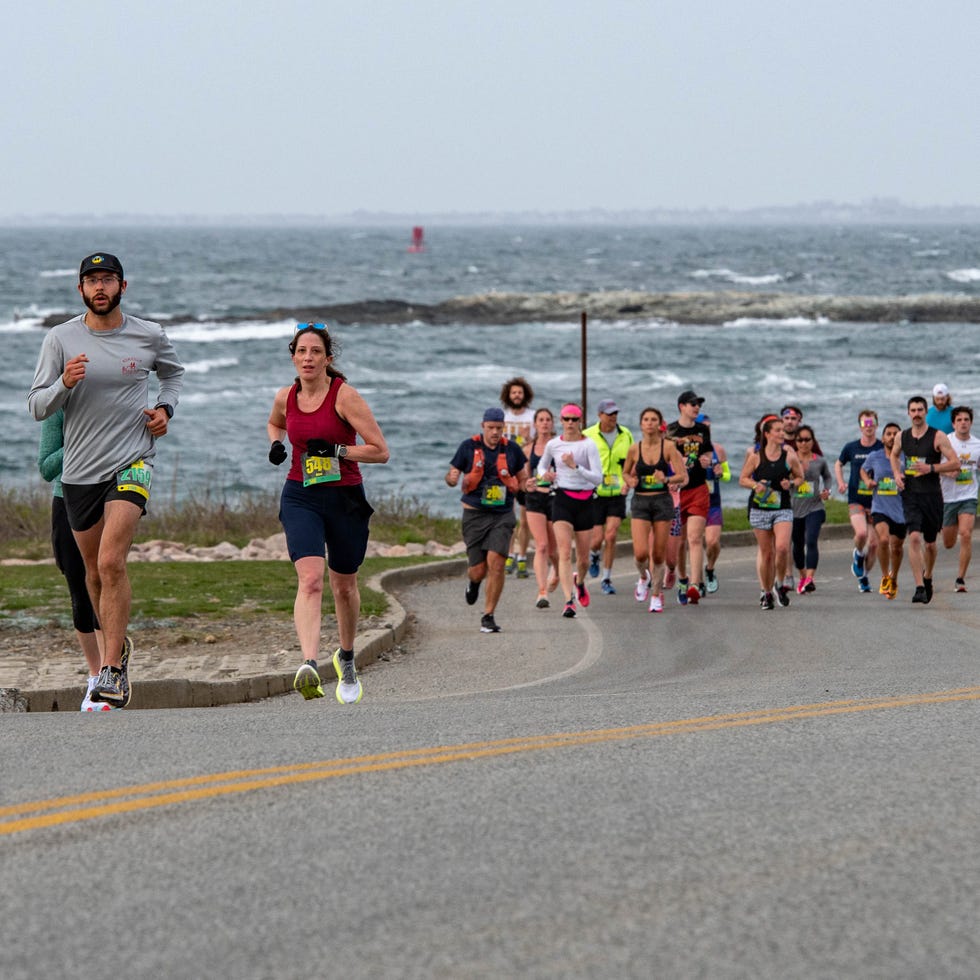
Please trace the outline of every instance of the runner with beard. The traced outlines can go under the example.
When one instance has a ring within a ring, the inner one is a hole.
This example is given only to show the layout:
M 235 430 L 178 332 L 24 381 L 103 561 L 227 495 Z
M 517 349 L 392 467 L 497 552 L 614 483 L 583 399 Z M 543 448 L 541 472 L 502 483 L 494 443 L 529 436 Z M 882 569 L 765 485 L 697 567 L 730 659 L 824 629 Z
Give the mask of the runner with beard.
M 529 442 L 533 429 L 534 413 L 531 407 L 534 397 L 533 388 L 525 378 L 518 376 L 505 381 L 499 395 L 504 412 L 504 437 L 522 449 Z M 518 522 L 508 550 L 505 568 L 506 574 L 517 573 L 517 578 L 528 578 L 527 551 L 530 539 L 530 532 L 526 516 L 526 503 L 525 490 L 521 487 L 516 496 Z
M 133 646 L 127 632 L 133 596 L 126 563 L 136 528 L 150 498 L 157 439 L 165 435 L 179 398 L 184 370 L 167 335 L 159 324 L 124 314 L 119 305 L 128 285 L 118 257 L 102 251 L 85 257 L 80 264 L 78 291 L 88 311 L 50 329 L 43 341 L 27 406 L 38 422 L 64 408 L 63 496 L 69 523 L 85 565 L 87 587 L 102 632 L 101 667 L 90 698 L 117 708 L 126 706 L 132 697 L 128 669 Z M 149 375 L 155 372 L 160 386 L 153 408 L 149 407 Z
M 931 601 L 933 590 L 932 575 L 937 554 L 936 540 L 943 523 L 943 501 L 940 483 L 940 474 L 959 472 L 960 462 L 951 446 L 947 435 L 926 424 L 927 403 L 924 397 L 914 396 L 908 400 L 908 415 L 913 424 L 896 438 L 891 454 L 891 462 L 894 478 L 902 497 L 903 506 L 909 538 L 909 562 L 917 586 L 911 602 L 927 604 Z

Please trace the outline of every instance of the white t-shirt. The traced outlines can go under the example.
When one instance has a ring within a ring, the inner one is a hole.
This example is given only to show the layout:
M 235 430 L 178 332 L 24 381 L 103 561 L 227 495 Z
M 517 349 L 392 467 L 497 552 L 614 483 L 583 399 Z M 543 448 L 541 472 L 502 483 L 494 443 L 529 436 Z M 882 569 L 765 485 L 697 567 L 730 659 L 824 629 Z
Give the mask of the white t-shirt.
M 515 442 L 521 447 L 529 441 L 534 419 L 534 410 L 529 407 L 517 413 L 509 408 L 504 410 L 504 435 Z
M 980 459 L 980 439 L 972 435 L 966 440 L 960 440 L 952 433 L 947 436 L 951 446 L 961 463 L 960 471 L 950 474 L 942 474 L 940 478 L 943 499 L 944 503 L 952 503 L 978 498 L 977 466 Z

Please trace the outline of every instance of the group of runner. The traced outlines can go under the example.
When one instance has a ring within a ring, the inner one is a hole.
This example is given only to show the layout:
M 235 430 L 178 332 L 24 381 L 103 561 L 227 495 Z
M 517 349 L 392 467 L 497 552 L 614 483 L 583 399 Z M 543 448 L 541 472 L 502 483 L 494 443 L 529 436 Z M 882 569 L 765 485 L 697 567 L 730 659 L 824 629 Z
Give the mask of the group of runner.
M 596 423 L 586 427 L 581 405 L 569 402 L 559 410 L 560 432 L 550 408 L 532 410 L 533 388 L 518 376 L 502 385 L 501 404 L 485 410 L 481 432 L 460 444 L 445 479 L 451 487 L 463 481 L 463 534 L 469 560 L 466 601 L 474 605 L 486 579 L 481 631 L 500 632 L 494 614 L 508 573 L 529 578 L 528 549 L 534 538 L 533 571 L 537 586 L 536 608 L 550 608 L 550 595 L 560 587 L 565 618 L 591 603 L 588 578 L 598 579 L 603 594 L 616 594 L 612 573 L 619 527 L 628 510 L 637 577 L 633 596 L 653 613 L 663 613 L 666 592 L 676 587 L 678 604 L 695 605 L 719 588 L 717 565 L 723 523 L 720 483 L 732 478 L 726 451 L 712 440 L 703 398 L 690 389 L 677 396 L 678 418 L 668 423 L 660 409 L 649 407 L 640 412 L 638 439 L 619 420 L 619 406 L 610 398 L 598 403 Z M 878 439 L 878 414 L 870 408 L 858 413 L 859 438 L 847 443 L 831 466 L 799 407 L 791 404 L 760 419 L 737 480 L 749 492 L 746 510 L 756 538 L 760 609 L 788 607 L 793 590 L 802 595 L 814 592 L 825 503 L 835 489 L 847 496 L 854 541 L 851 569 L 862 593 L 873 592 L 870 577 L 877 555 L 883 569 L 879 593 L 894 600 L 906 536 L 915 585 L 914 604 L 931 601 L 938 536 L 948 548 L 960 543 L 955 591 L 964 592 L 977 504 L 977 471 L 980 443 L 970 432 L 974 412 L 967 406 L 953 407 L 945 385 L 935 386 L 932 407 L 919 395 L 908 399 L 909 426 L 888 423 Z

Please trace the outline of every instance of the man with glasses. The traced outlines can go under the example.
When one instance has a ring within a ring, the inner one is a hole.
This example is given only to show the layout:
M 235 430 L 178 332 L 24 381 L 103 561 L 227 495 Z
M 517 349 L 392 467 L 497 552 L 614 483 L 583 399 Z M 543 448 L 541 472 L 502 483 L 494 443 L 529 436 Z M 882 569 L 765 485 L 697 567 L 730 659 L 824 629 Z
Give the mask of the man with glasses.
M 601 560 L 602 570 L 601 589 L 604 594 L 616 594 L 611 579 L 611 572 L 615 556 L 618 532 L 626 512 L 625 508 L 627 488 L 623 480 L 623 468 L 627 453 L 634 440 L 630 430 L 618 422 L 619 407 L 613 399 L 604 399 L 597 405 L 598 421 L 584 430 L 583 435 L 593 440 L 598 448 L 604 478 L 596 490 L 596 497 L 593 502 L 594 524 L 590 546 L 589 574 L 594 578 L 598 576 Z
M 877 538 L 871 529 L 870 510 L 873 497 L 873 489 L 861 479 L 861 469 L 870 454 L 884 446 L 877 436 L 878 416 L 873 409 L 862 409 L 858 416 L 861 437 L 844 445 L 834 466 L 839 492 L 847 495 L 850 521 L 854 534 L 854 544 L 851 569 L 859 584 L 861 593 L 868 593 L 872 591 L 869 579 L 876 555 Z M 844 483 L 843 466 L 850 466 L 848 483 Z
M 27 405 L 38 422 L 64 408 L 63 495 L 69 521 L 85 565 L 87 584 L 102 632 L 101 669 L 91 691 L 90 700 L 124 708 L 131 699 L 128 670 L 133 644 L 127 635 L 132 595 L 126 562 L 139 518 L 144 514 L 150 496 L 157 439 L 165 435 L 179 398 L 184 370 L 167 335 L 159 324 L 122 313 L 120 303 L 127 286 L 120 260 L 107 252 L 91 254 L 81 261 L 78 290 L 88 311 L 51 329 L 43 341 Z M 157 374 L 159 390 L 153 408 L 149 407 L 149 373 Z

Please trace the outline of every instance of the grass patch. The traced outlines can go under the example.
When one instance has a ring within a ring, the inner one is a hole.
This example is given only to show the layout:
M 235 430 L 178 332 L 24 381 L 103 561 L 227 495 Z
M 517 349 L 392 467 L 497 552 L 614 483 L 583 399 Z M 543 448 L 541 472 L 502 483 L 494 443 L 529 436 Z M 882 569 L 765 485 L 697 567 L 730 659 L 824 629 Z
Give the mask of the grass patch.
M 296 575 L 291 563 L 283 561 L 217 562 L 213 563 L 182 562 L 166 563 L 135 562 L 128 565 L 133 591 L 132 622 L 134 626 L 157 626 L 192 620 L 202 624 L 227 619 L 248 619 L 267 616 L 291 619 L 296 589 Z M 64 578 L 53 565 L 0 566 L 0 625 L 14 625 L 26 619 L 70 626 L 70 601 Z M 365 584 L 373 574 L 420 559 L 371 558 L 365 561 L 359 573 L 362 616 L 385 615 L 388 600 L 383 594 L 368 588 Z M 324 613 L 334 613 L 333 597 L 327 585 L 323 603 Z

